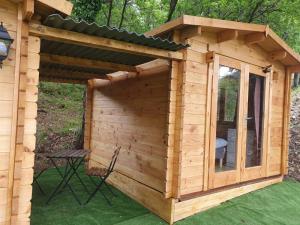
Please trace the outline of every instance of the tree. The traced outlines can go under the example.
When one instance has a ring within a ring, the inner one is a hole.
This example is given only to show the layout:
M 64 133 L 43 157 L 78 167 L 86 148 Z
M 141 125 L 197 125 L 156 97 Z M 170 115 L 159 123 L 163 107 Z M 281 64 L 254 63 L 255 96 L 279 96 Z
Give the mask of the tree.
M 175 17 L 181 16 L 184 14 L 231 20 L 235 21 L 248 22 L 260 24 L 269 24 L 274 31 L 286 41 L 293 48 L 300 52 L 300 14 L 298 10 L 300 7 L 300 0 L 213 0 L 156 0 L 120 0 L 116 1 L 108 0 L 73 0 L 74 4 L 74 17 L 82 18 L 89 22 L 94 21 L 101 25 L 106 25 L 118 27 L 123 27 L 128 30 L 143 33 L 168 21 Z
M 72 0 L 72 1 L 74 5 L 74 9 L 72 13 L 72 16 L 77 19 L 82 20 L 83 20 L 90 23 L 94 22 L 97 15 L 97 14 L 101 8 L 102 4 L 102 0 Z
M 123 22 L 126 9 L 127 5 L 129 1 L 130 0 L 124 0 L 123 9 L 122 10 L 120 22 L 119 26 L 119 30 L 122 26 Z

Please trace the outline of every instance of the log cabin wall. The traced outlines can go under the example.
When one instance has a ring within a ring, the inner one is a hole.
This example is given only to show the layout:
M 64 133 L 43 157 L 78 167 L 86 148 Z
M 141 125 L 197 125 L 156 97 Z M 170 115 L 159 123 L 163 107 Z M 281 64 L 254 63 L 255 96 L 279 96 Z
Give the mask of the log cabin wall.
M 10 221 L 10 212 L 11 198 L 9 198 L 12 188 L 12 179 L 13 175 L 10 171 L 10 156 L 12 156 L 15 147 L 14 134 L 15 130 L 16 118 L 13 113 L 15 109 L 15 102 L 13 101 L 18 87 L 17 84 L 18 75 L 16 66 L 17 64 L 16 56 L 17 48 L 17 42 L 18 10 L 18 5 L 6 0 L 0 0 L 0 21 L 3 21 L 4 26 L 6 27 L 11 37 L 15 40 L 11 47 L 8 58 L 4 61 L 2 69 L 0 69 L 0 145 L 0 224 Z
M 281 174 L 282 145 L 284 109 L 284 100 L 285 86 L 285 69 L 284 65 L 278 62 L 270 61 L 267 53 L 256 45 L 246 46 L 242 37 L 236 40 L 217 43 L 217 33 L 202 32 L 202 34 L 185 40 L 192 46 L 187 50 L 186 57 L 186 62 L 183 69 L 184 79 L 184 104 L 185 106 L 183 118 L 183 132 L 182 147 L 180 167 L 181 169 L 180 196 L 184 195 L 207 190 L 208 174 L 209 131 L 210 117 L 209 110 L 211 102 L 211 88 L 212 64 L 206 62 L 205 53 L 213 51 L 219 54 L 251 64 L 259 66 L 264 66 L 273 65 L 273 76 L 271 79 L 271 89 L 269 127 L 269 137 L 267 153 L 268 154 L 267 165 L 267 176 L 272 176 Z M 183 31 L 182 38 L 185 35 Z
M 111 159 L 113 152 L 118 145 L 122 147 L 116 167 L 117 172 L 130 178 L 159 192 L 166 193 L 167 148 L 167 135 L 168 123 L 167 123 L 169 87 L 169 69 L 159 73 L 145 76 L 122 79 L 112 82 L 104 81 L 101 87 L 94 88 L 93 98 L 92 122 L 90 147 L 92 152 L 91 157 L 91 161 L 107 166 Z
M 14 41 L 10 50 L 9 56 L 4 62 L 3 67 L 0 71 L 0 105 L 1 109 L 0 116 L 0 205 L 0 224 L 30 224 L 29 218 L 31 209 L 31 202 L 34 158 L 35 138 L 37 107 L 36 103 L 37 99 L 38 70 L 39 64 L 39 38 L 28 37 L 28 25 L 23 20 L 22 4 L 16 4 L 7 0 L 0 0 L 0 19 L 4 24 Z

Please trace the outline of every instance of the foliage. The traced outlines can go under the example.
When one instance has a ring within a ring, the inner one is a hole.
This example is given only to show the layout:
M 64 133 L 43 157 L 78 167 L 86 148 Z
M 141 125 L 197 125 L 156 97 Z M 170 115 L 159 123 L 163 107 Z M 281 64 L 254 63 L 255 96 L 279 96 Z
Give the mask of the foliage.
M 268 24 L 285 40 L 296 50 L 300 51 L 300 25 L 300 15 L 298 12 L 300 5 L 300 0 L 180 0 L 176 1 L 168 0 L 127 0 L 126 9 L 124 16 L 124 22 L 121 18 L 125 0 L 114 0 L 112 6 L 112 17 L 110 20 L 110 26 L 118 27 L 122 23 L 122 27 L 132 31 L 142 33 L 162 24 L 167 20 L 171 9 L 175 2 L 177 2 L 176 8 L 173 14 L 173 18 L 178 17 L 184 14 L 246 22 L 264 24 Z M 90 22 L 93 21 L 102 25 L 107 24 L 109 8 L 111 0 L 72 0 L 75 4 L 73 16 L 77 18 L 81 18 Z

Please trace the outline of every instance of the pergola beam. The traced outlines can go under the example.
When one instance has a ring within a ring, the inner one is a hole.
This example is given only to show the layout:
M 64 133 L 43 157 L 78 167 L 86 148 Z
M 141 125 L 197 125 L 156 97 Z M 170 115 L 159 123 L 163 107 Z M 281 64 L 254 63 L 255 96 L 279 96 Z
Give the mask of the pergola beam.
M 38 24 L 30 23 L 30 27 L 29 31 L 30 35 L 37 36 L 44 39 L 56 41 L 84 46 L 101 49 L 109 50 L 117 52 L 124 52 L 138 55 L 142 55 L 150 57 L 167 59 L 182 60 L 183 58 L 183 53 L 176 51 L 171 51 L 154 48 L 130 43 L 111 39 L 100 37 L 88 35 L 76 32 L 53 28 Z
M 41 78 L 48 77 L 59 79 L 69 79 L 76 80 L 76 79 L 80 80 L 99 79 L 108 79 L 108 76 L 106 75 L 90 73 L 82 72 L 76 72 L 59 69 L 60 70 L 54 69 L 40 69 L 40 76 Z
M 41 62 L 53 63 L 58 64 L 72 66 L 82 67 L 96 69 L 104 70 L 119 71 L 137 72 L 137 70 L 135 66 L 126 65 L 122 64 L 119 64 L 108 62 L 97 60 L 93 60 L 80 58 L 65 56 L 46 54 L 41 54 Z

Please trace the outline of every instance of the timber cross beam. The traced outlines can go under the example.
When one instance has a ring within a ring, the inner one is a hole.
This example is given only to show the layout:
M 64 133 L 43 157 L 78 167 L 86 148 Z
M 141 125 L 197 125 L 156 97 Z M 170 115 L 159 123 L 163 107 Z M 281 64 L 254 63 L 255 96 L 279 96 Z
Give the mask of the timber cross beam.
M 172 51 L 160 49 L 155 48 L 116 40 L 100 37 L 88 35 L 76 32 L 69 31 L 61 29 L 53 28 L 46 26 L 34 23 L 30 23 L 29 30 L 29 35 L 37 36 L 43 39 L 57 41 L 66 43 L 79 45 L 88 47 L 109 50 L 119 52 L 124 52 L 132 54 L 141 55 L 157 58 L 177 60 L 183 60 L 183 53 L 179 51 Z
M 137 72 L 137 67 L 133 66 L 122 64 L 113 63 L 99 60 L 95 60 L 80 58 L 65 56 L 58 55 L 44 54 L 42 52 L 41 57 L 41 61 L 44 62 L 58 64 L 64 65 L 81 67 L 106 70 L 116 71 L 120 71 Z

